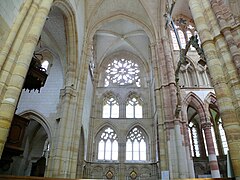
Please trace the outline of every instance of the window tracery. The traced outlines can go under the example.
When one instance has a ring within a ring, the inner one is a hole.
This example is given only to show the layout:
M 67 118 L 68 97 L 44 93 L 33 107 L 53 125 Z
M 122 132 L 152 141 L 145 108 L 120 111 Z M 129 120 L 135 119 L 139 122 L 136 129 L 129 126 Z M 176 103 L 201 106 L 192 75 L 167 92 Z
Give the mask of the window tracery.
M 103 103 L 103 110 L 102 117 L 105 118 L 119 118 L 119 104 L 116 98 L 117 97 L 115 97 L 112 94 L 108 95 L 108 96 L 104 98 Z
M 107 87 L 111 85 L 121 85 L 119 86 L 128 85 L 134 85 L 138 87 L 142 86 L 141 85 L 140 80 L 140 70 L 138 64 L 134 63 L 132 60 L 128 60 L 123 58 L 121 59 L 114 59 L 112 63 L 108 64 L 106 71 L 105 82 L 104 86 Z
M 135 94 L 133 94 L 129 96 L 126 103 L 126 118 L 142 118 L 142 108 L 141 101 L 140 97 L 139 97 Z
M 128 134 L 126 140 L 126 160 L 127 160 L 146 161 L 147 159 L 146 155 L 147 151 L 146 138 L 143 133 L 141 129 L 137 127 L 134 127 Z
M 180 41 L 183 49 L 184 47 L 185 49 L 186 43 L 190 38 L 190 37 L 194 35 L 198 35 L 198 34 L 191 20 L 187 18 L 183 17 L 177 17 L 174 21 L 176 29 L 179 35 Z M 177 43 L 176 35 L 175 35 L 173 30 L 171 30 L 170 33 L 172 38 L 173 48 L 175 50 L 179 50 L 179 47 Z M 191 45 L 190 50 L 194 50 L 196 49 L 192 46 Z M 200 44 L 200 41 L 198 41 L 199 42 Z M 199 40 L 199 38 L 197 39 Z
M 109 127 L 108 127 L 101 133 L 100 138 L 98 144 L 98 160 L 118 160 L 118 140 L 117 135 L 114 131 L 114 130 Z

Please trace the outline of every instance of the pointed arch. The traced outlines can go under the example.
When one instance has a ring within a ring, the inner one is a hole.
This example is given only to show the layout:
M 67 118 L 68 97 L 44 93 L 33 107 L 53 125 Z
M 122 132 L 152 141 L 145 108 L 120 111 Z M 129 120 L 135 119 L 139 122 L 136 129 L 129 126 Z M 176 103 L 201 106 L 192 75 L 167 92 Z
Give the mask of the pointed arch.
M 102 118 L 119 118 L 119 98 L 120 100 L 119 96 L 116 96 L 112 91 L 108 91 L 102 95 Z
M 149 139 L 150 135 L 149 137 L 149 132 L 146 130 L 142 124 L 138 122 L 136 122 L 132 123 L 127 129 L 129 130 L 126 131 L 125 138 L 129 132 L 135 127 L 139 127 L 144 133 L 145 134 L 148 141 L 151 139 Z
M 191 92 L 184 98 L 183 103 L 183 110 L 186 111 L 187 111 L 188 107 L 190 106 L 196 110 L 200 117 L 201 124 L 202 122 L 203 124 L 206 120 L 206 115 L 204 105 L 202 101 L 194 92 Z
M 96 135 L 95 141 L 96 143 L 96 150 L 97 148 L 96 156 L 97 160 L 103 160 L 114 161 L 118 160 L 118 136 L 114 129 L 109 126 L 104 126 L 104 127 L 100 129 Z
M 147 83 L 147 81 L 149 78 L 149 74 L 150 68 L 146 60 L 143 59 L 137 55 L 131 52 L 124 50 L 120 50 L 109 55 L 100 61 L 100 62 L 97 68 L 99 68 L 99 73 L 97 78 L 99 79 L 99 85 L 102 86 L 108 86 L 109 84 L 106 85 L 106 82 L 105 82 L 107 75 L 112 76 L 106 72 L 112 69 L 108 69 L 108 66 L 112 66 L 110 67 L 115 68 L 115 63 L 116 61 L 122 63 L 122 62 L 127 63 L 131 66 L 131 69 L 135 69 L 134 73 L 135 73 L 133 77 L 132 73 L 130 77 L 127 70 L 125 75 L 129 76 L 129 80 L 134 81 L 130 84 L 127 84 L 132 86 L 134 85 L 138 87 L 146 87 Z M 109 81 L 113 78 L 109 77 L 111 79 L 107 81 Z M 134 77 L 135 77 L 139 77 L 135 79 Z
M 142 127 L 143 126 L 137 125 L 135 124 L 129 131 L 126 136 L 126 160 L 129 161 L 147 161 L 149 158 L 148 153 L 149 155 L 149 142 L 147 133 L 145 131 Z
M 126 106 L 126 118 L 142 118 L 143 116 L 143 101 L 141 97 L 142 96 L 140 96 L 135 92 L 129 92 L 127 97 L 126 98 L 125 102 Z
M 112 123 L 108 122 L 106 122 L 97 127 L 95 127 L 97 128 L 93 131 L 96 132 L 95 137 L 96 139 L 97 137 L 102 130 L 108 127 L 112 128 L 118 135 L 120 131 L 117 126 Z
M 67 53 L 67 65 L 66 69 L 64 69 L 66 74 L 65 79 L 65 85 L 68 85 L 77 84 L 75 81 L 77 80 L 76 75 L 77 77 L 78 51 L 78 40 L 76 22 L 76 17 L 74 9 L 69 1 L 54 0 L 53 7 L 55 6 L 59 8 L 64 15 L 65 16 L 65 20 L 66 26 L 65 24 L 66 37 L 67 43 L 66 41 L 67 47 L 66 51 Z
M 154 42 L 155 37 L 154 34 L 154 30 L 150 28 L 149 29 L 149 25 L 141 19 L 137 17 L 136 16 L 135 14 L 128 12 L 119 11 L 115 11 L 114 13 L 109 14 L 109 16 L 103 18 L 98 20 L 98 21 L 90 26 L 89 27 L 89 35 L 90 39 L 92 39 L 97 30 L 104 24 L 106 23 L 120 19 L 125 19 L 133 23 L 135 23 L 142 27 L 144 31 L 145 31 L 149 38 L 151 43 Z M 129 15 L 130 14 L 132 15 Z
M 38 122 L 38 123 L 42 125 L 48 136 L 49 141 L 51 142 L 52 138 L 52 133 L 53 133 L 50 125 L 48 121 L 45 117 L 45 116 L 38 112 L 34 110 L 28 110 L 24 111 L 20 113 L 19 112 L 19 116 L 21 116 L 25 118 L 30 120 L 34 120 Z

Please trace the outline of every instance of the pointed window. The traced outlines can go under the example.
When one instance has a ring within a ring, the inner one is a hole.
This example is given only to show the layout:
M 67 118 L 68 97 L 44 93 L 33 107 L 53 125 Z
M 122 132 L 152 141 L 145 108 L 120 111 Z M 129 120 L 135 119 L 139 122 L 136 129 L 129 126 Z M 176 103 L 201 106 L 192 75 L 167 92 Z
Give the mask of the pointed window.
M 137 127 L 135 127 L 129 132 L 126 141 L 126 160 L 135 161 L 146 161 L 147 159 L 146 155 L 147 151 L 146 138 L 143 133 L 141 129 Z
M 173 30 L 170 31 L 172 39 L 173 47 L 174 50 L 179 50 L 179 48 L 176 36 Z
M 119 106 L 118 102 L 115 97 L 111 95 L 111 96 L 105 98 L 103 104 L 103 112 L 102 117 L 105 118 L 119 118 Z
M 117 136 L 115 132 L 109 127 L 108 127 L 101 133 L 98 145 L 98 160 L 118 160 L 118 145 Z
M 190 122 L 189 125 L 189 137 L 190 141 L 191 151 L 193 157 L 200 157 L 199 139 L 198 128 L 197 129 L 197 124 L 195 124 L 192 122 Z
M 126 106 L 126 118 L 142 118 L 142 104 L 141 106 L 140 101 L 139 97 L 138 97 L 134 95 L 132 96 L 130 96 L 127 101 Z

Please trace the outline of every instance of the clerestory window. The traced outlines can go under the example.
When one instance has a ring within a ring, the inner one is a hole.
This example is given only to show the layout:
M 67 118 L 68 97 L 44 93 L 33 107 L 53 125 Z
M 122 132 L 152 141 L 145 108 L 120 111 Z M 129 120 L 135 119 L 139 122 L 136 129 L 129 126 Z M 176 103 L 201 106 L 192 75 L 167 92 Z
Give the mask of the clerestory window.
M 104 86 L 106 87 L 114 85 L 121 85 L 119 86 L 128 85 L 134 85 L 138 87 L 140 87 L 141 86 L 140 81 L 140 70 L 138 64 L 134 63 L 132 60 L 122 59 L 115 59 L 112 63 L 108 64 L 106 72 L 105 80 L 105 84 Z
M 180 17 L 177 19 L 175 19 L 175 26 L 176 30 L 178 33 L 179 38 L 182 48 L 185 48 L 186 44 L 190 38 L 194 35 L 198 35 L 197 31 L 196 31 L 194 26 L 192 25 L 191 20 L 188 20 L 184 18 Z M 170 32 L 170 34 L 172 39 L 173 47 L 174 50 L 179 50 L 179 47 L 177 41 L 176 35 L 172 29 Z M 190 50 L 194 50 L 196 49 L 192 46 L 191 45 Z M 200 44 L 200 41 L 198 37 L 198 41 Z
M 105 118 L 119 118 L 119 104 L 115 97 L 113 96 L 108 97 L 104 98 L 103 105 L 103 110 L 102 117 Z
M 102 133 L 101 132 L 100 138 L 98 142 L 98 160 L 118 160 L 118 141 L 117 135 L 114 131 L 114 130 L 109 127 L 106 127 Z
M 132 96 L 130 96 L 127 101 L 126 106 L 126 118 L 142 118 L 142 105 L 140 103 L 140 98 L 134 95 Z
M 147 159 L 147 152 L 146 137 L 145 137 L 143 132 L 140 128 L 136 127 L 134 127 L 128 134 L 126 140 L 126 160 L 134 161 L 146 161 Z

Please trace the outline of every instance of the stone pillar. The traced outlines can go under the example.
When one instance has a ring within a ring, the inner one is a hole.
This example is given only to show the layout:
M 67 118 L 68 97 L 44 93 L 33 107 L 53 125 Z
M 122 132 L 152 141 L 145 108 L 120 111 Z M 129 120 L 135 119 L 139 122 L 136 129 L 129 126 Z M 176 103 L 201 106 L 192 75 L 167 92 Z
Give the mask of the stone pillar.
M 154 111 L 158 112 L 156 117 L 155 118 L 157 119 L 156 122 L 158 138 L 156 140 L 158 144 L 158 158 L 159 162 L 160 170 L 163 171 L 169 170 L 168 163 L 167 149 L 166 142 L 166 133 L 162 111 L 163 106 L 162 103 L 162 99 L 160 91 L 160 89 L 155 89 L 154 93 L 155 97 L 156 110 Z M 160 87 L 161 82 L 160 77 L 161 79 L 158 65 L 157 52 L 157 43 L 152 43 L 151 46 L 152 62 L 153 74 L 155 81 L 155 86 L 156 88 Z M 161 51 L 160 51 L 161 53 L 163 52 Z
M 228 16 L 231 14 L 230 9 L 227 9 L 227 14 L 226 11 L 226 6 L 225 8 L 223 7 L 224 3 L 222 0 L 210 0 L 211 6 L 213 10 L 214 14 L 215 14 L 219 24 L 221 33 L 223 34 L 226 41 L 229 49 L 232 56 L 233 61 L 237 68 L 239 76 L 240 74 L 240 53 L 239 49 L 236 44 L 233 36 L 230 30 L 231 30 L 231 28 L 230 24 L 226 21 L 227 17 L 228 14 Z
M 175 134 L 176 149 L 178 158 L 179 174 L 179 178 L 188 178 L 189 176 L 188 162 L 186 160 L 188 159 L 186 155 L 187 155 L 186 148 L 184 145 L 184 137 L 183 124 L 180 119 L 176 119 L 174 124 Z
M 75 136 L 80 136 L 80 134 L 75 134 L 76 130 L 73 126 L 78 126 L 75 122 L 76 103 L 77 99 L 76 97 L 77 93 L 75 89 L 74 88 L 70 86 L 71 87 L 65 87 L 65 88 L 61 90 L 61 107 L 62 105 L 61 111 L 62 111 L 60 120 L 58 125 L 58 129 L 55 136 L 55 141 L 53 142 L 48 170 L 47 176 L 58 177 L 70 178 L 75 178 L 76 172 L 76 168 L 74 173 L 71 167 L 72 166 L 76 165 L 75 168 L 77 167 L 77 154 L 75 160 L 73 157 L 73 153 L 76 153 L 78 148 L 78 144 L 73 143 L 74 141 Z M 78 130 L 81 131 L 81 129 Z
M 56 133 L 56 137 L 55 144 L 51 159 L 51 165 L 48 169 L 48 173 L 47 176 L 62 178 L 76 178 L 77 161 L 80 137 L 81 133 L 82 118 L 88 118 L 90 122 L 90 117 L 84 117 L 83 111 L 85 102 L 85 97 L 87 81 L 89 60 L 92 44 L 85 42 L 83 51 L 88 53 L 83 54 L 80 64 L 67 64 L 71 67 L 75 66 L 75 69 L 79 70 L 78 73 L 73 70 L 66 76 L 65 83 L 66 83 L 65 88 L 61 90 L 61 118 L 59 123 L 58 132 Z M 72 48 L 77 49 L 74 43 Z M 88 139 L 91 140 L 92 136 Z M 73 62 L 78 62 L 74 60 Z M 77 84 L 72 84 L 74 82 Z
M 7 139 L 8 133 L 11 123 L 17 104 L 22 88 L 32 57 L 34 51 L 41 33 L 43 27 L 52 3 L 52 0 L 47 1 L 41 1 L 37 10 L 33 21 L 30 30 L 26 29 L 26 33 L 20 54 L 14 67 L 10 74 L 12 74 L 9 79 L 9 83 L 5 81 L 6 85 L 4 89 L 1 94 L 2 100 L 0 106 L 0 154 L 2 154 L 3 148 L 5 143 Z M 34 5 L 33 3 L 34 8 L 37 8 L 38 1 L 36 0 Z M 24 34 L 19 34 L 14 38 L 22 37 Z M 10 53 L 14 54 L 19 49 L 16 49 L 16 51 Z
M 208 17 L 213 17 L 208 20 L 208 25 L 212 28 L 213 42 L 215 43 L 217 54 L 218 52 L 219 59 L 224 67 L 225 71 L 225 79 L 231 92 L 233 97 L 232 100 L 238 119 L 240 118 L 240 110 L 239 106 L 240 102 L 240 96 L 238 91 L 240 88 L 240 82 L 239 78 L 240 72 L 240 51 L 236 44 L 237 44 L 237 38 L 234 39 L 231 29 L 230 23 L 226 21 L 230 14 L 229 10 L 223 5 L 223 1 L 221 0 L 217 2 L 214 0 L 212 0 L 210 5 L 209 0 L 204 0 L 203 6 Z
M 189 6 L 192 13 L 195 24 L 199 33 L 205 55 L 206 55 L 207 63 L 212 80 L 213 85 L 215 90 L 219 108 L 220 110 L 221 116 L 226 134 L 230 151 L 231 158 L 235 175 L 237 179 L 240 179 L 240 155 L 239 151 L 240 141 L 240 130 L 239 121 L 237 117 L 237 114 L 233 105 L 232 94 L 226 82 L 227 82 L 225 78 L 224 73 L 225 69 L 223 68 L 217 53 L 215 45 L 213 39 L 213 37 L 209 30 L 209 25 L 206 20 L 205 12 L 202 6 L 201 1 L 195 0 L 189 0 Z M 238 107 L 239 110 L 239 104 Z
M 189 176 L 189 178 L 193 178 L 195 177 L 194 166 L 192 157 L 190 149 L 190 143 L 189 136 L 187 119 L 182 118 L 185 120 L 185 123 L 183 123 L 183 127 L 185 143 L 184 142 L 186 149 L 186 156 L 188 168 Z M 186 115 L 187 112 L 188 111 L 184 111 Z
M 0 70 L 1 70 L 9 52 L 17 36 L 19 30 L 22 24 L 23 22 L 24 24 L 24 18 L 26 18 L 26 16 L 32 4 L 32 0 L 26 0 L 19 14 L 18 14 L 16 19 L 13 25 L 6 41 L 3 47 L 2 48 L 0 55 Z
M 118 156 L 119 164 L 119 168 L 118 166 L 119 170 L 118 173 L 119 173 L 118 175 L 119 179 L 124 179 L 125 177 L 125 165 L 124 163 L 126 159 L 126 139 L 122 138 L 120 140 L 119 138 L 118 149 L 119 154 Z
M 209 122 L 204 122 L 206 123 L 202 124 L 202 127 L 204 131 L 207 147 L 208 153 L 209 163 L 211 171 L 212 178 L 220 178 L 220 174 L 217 158 L 215 151 L 214 144 L 211 132 L 211 123 Z
M 26 1 L 20 13 L 20 17 L 18 18 L 17 18 L 5 43 L 0 54 L 0 70 L 1 68 L 0 77 L 0 102 L 3 100 L 4 94 L 8 85 L 8 81 L 11 77 L 13 69 L 18 60 L 19 55 L 21 52 L 23 48 L 23 43 L 27 37 L 28 35 L 29 30 L 32 26 L 36 14 L 40 5 L 39 1 L 35 0 L 34 2 L 30 2 Z

